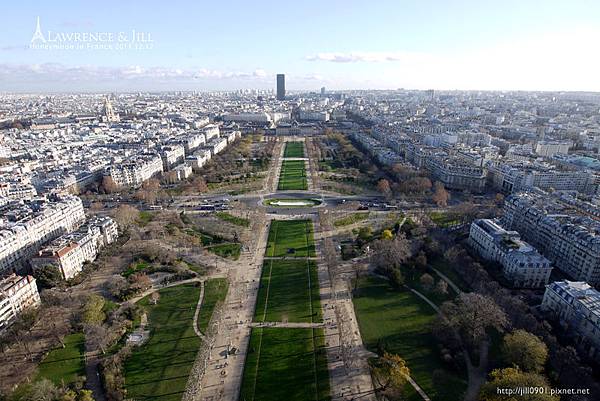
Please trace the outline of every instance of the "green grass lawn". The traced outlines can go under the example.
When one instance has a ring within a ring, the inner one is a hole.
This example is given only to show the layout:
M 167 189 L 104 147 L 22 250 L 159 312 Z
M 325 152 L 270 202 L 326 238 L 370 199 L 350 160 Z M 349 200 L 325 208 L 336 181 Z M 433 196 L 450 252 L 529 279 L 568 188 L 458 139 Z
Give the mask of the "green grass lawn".
M 330 400 L 330 391 L 323 329 L 315 329 L 254 328 L 252 332 L 244 372 L 240 397 L 241 401 L 319 401 Z
M 231 215 L 230 213 L 224 212 L 218 212 L 214 215 L 220 219 L 233 224 L 236 225 L 244 227 L 249 227 L 250 223 L 250 220 L 236 216 Z
M 235 260 L 239 259 L 241 252 L 241 244 L 236 242 L 231 242 L 227 239 L 219 236 L 206 233 L 195 227 L 187 227 L 184 231 L 189 235 L 199 238 L 203 246 L 209 251 L 219 256 Z
M 229 258 L 234 260 L 238 260 L 240 256 L 241 250 L 241 244 L 237 243 L 224 243 L 222 244 L 213 245 L 206 247 L 207 250 L 215 254 L 224 258 Z
M 127 278 L 128 277 L 135 273 L 142 272 L 146 270 L 150 265 L 148 262 L 141 260 L 138 261 L 133 263 L 129 265 L 129 266 L 126 270 L 121 273 L 121 275 Z
M 217 235 L 212 235 L 202 231 L 197 227 L 185 227 L 184 232 L 191 236 L 194 236 L 200 239 L 203 246 L 213 245 L 214 244 L 218 244 L 226 241 L 225 239 Z
M 405 359 L 410 370 L 413 378 L 433 400 L 453 401 L 461 399 L 466 386 L 465 380 L 447 368 L 440 359 L 436 342 L 430 331 L 430 326 L 436 315 L 435 311 L 423 301 L 409 291 L 394 290 L 386 280 L 375 278 L 366 278 L 360 280 L 356 296 L 353 301 L 363 340 L 369 350 L 377 351 L 378 344 L 382 344 L 387 351 L 398 354 Z M 421 400 L 417 393 L 411 387 L 407 386 L 407 394 L 409 399 L 414 401 Z M 434 370 L 445 372 L 439 383 L 434 383 L 432 379 Z
M 468 285 L 460 275 L 459 276 L 450 264 L 441 257 L 435 258 L 429 261 L 430 265 L 438 270 L 448 277 L 451 281 L 463 291 L 468 291 L 470 290 Z M 453 291 L 449 286 L 449 291 Z M 433 271 L 432 275 L 435 273 Z
M 208 279 L 204 284 L 204 296 L 199 313 L 198 320 L 198 328 L 203 334 L 207 329 L 211 318 L 216 305 L 219 303 L 224 301 L 227 294 L 228 286 L 228 280 L 223 278 Z
M 296 256 L 294 257 L 310 257 L 315 256 L 313 225 L 311 220 L 272 220 L 270 227 L 266 252 L 266 257 Z
M 146 226 L 154 217 L 154 213 L 147 211 L 140 211 L 139 214 L 137 221 L 140 226 Z
M 303 142 L 297 141 L 293 142 L 286 142 L 286 144 L 284 152 L 284 157 L 287 158 L 303 158 L 304 156 L 304 151 Z
M 322 322 L 322 317 L 316 264 L 314 260 L 302 259 L 272 259 L 265 261 L 263 266 L 260 287 L 258 294 L 254 320 L 260 322 L 266 321 L 271 322 L 279 321 L 298 322 Z
M 306 175 L 305 162 L 302 160 L 284 160 L 282 163 L 278 186 L 278 190 L 305 190 L 308 188 Z
M 42 361 L 38 367 L 38 372 L 34 381 L 44 378 L 48 379 L 59 386 L 63 384 L 67 385 L 76 381 L 78 377 L 85 376 L 85 365 L 84 361 L 85 343 L 84 333 L 76 333 L 68 335 L 64 338 L 65 348 L 59 346 L 48 353 L 48 354 Z
M 185 284 L 160 290 L 160 299 L 156 305 L 151 305 L 147 297 L 141 300 L 139 304 L 148 311 L 150 338 L 144 345 L 134 348 L 130 358 L 125 361 L 124 366 L 125 387 L 127 391 L 127 398 L 141 400 L 179 401 L 185 389 L 190 371 L 201 343 L 200 339 L 195 334 L 193 328 L 193 317 L 200 293 L 200 288 L 193 284 Z
M 433 222 L 442 228 L 448 228 L 457 225 L 462 222 L 451 213 L 434 211 L 434 212 L 429 213 L 429 216 Z
M 366 212 L 362 213 L 354 213 L 339 219 L 335 220 L 333 224 L 337 227 L 349 225 L 367 219 L 369 216 L 369 212 Z

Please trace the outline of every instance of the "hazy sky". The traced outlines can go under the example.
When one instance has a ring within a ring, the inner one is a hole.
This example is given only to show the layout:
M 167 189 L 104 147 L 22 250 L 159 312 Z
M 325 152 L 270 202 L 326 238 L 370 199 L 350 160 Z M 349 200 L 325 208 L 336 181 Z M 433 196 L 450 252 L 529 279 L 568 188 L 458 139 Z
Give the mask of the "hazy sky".
M 36 1 L 4 1 L 0 29 L 0 91 L 47 91 L 214 90 L 244 88 L 274 88 L 276 72 L 286 73 L 288 89 L 317 89 L 323 86 L 332 89 L 373 88 L 543 90 L 600 90 L 600 0 L 550 0 L 456 1 L 446 0 L 378 1 L 327 0 L 281 1 L 203 1 L 164 0 Z M 74 41 L 72 36 L 61 43 L 56 38 L 71 33 L 103 34 L 104 42 Z M 30 47 L 38 15 L 47 49 Z M 137 42 L 143 49 L 114 49 L 132 44 L 132 29 L 153 42 Z M 84 47 L 72 50 L 56 49 L 58 45 Z M 110 48 L 99 50 L 86 47 L 99 44 Z

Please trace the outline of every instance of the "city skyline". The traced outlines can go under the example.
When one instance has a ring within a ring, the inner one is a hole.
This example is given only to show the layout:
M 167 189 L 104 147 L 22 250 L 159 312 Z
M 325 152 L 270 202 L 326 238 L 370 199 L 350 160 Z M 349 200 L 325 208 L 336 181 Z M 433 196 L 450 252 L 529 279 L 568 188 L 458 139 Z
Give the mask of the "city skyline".
M 53 2 L 45 5 L 27 1 L 5 6 L 5 22 L 0 44 L 0 92 L 121 92 L 136 91 L 274 89 L 276 73 L 286 73 L 288 90 L 317 90 L 323 86 L 333 90 L 354 89 L 390 89 L 489 90 L 600 91 L 600 80 L 594 70 L 600 59 L 592 50 L 600 38 L 600 32 L 595 23 L 600 16 L 600 5 L 584 0 L 569 3 L 550 1 L 542 9 L 532 1 L 493 5 L 464 1 L 449 5 L 439 1 L 429 1 L 417 5 L 404 2 L 379 1 L 376 7 L 347 2 L 307 3 L 298 8 L 280 7 L 274 2 L 213 4 L 178 1 L 163 4 L 159 2 L 129 3 L 104 2 L 105 7 L 91 11 L 87 6 L 68 1 Z M 38 16 L 47 49 L 40 40 L 33 41 Z

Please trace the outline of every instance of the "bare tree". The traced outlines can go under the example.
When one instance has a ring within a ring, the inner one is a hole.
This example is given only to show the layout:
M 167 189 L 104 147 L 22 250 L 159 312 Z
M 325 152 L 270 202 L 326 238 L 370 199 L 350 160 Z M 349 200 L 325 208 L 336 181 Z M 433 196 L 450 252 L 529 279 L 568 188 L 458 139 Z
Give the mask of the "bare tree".
M 112 193 L 119 191 L 119 187 L 112 178 L 112 177 L 108 176 L 104 176 L 102 180 L 101 186 L 104 190 L 104 192 L 109 194 Z
M 436 203 L 438 207 L 443 207 L 447 206 L 448 200 L 450 199 L 450 195 L 446 190 L 442 182 L 436 181 L 433 186 L 434 191 L 432 195 L 432 200 Z
M 156 305 L 160 299 L 160 295 L 158 291 L 155 291 L 157 292 L 153 292 L 150 296 L 150 299 L 153 305 Z
M 424 289 L 428 291 L 432 289 L 435 281 L 433 277 L 427 273 L 425 273 L 419 278 L 420 282 Z
M 110 331 L 106 325 L 100 324 L 85 324 L 84 329 L 86 348 L 91 351 L 95 351 L 100 350 L 105 355 L 106 349 L 110 343 L 110 337 L 111 339 Z
M 377 188 L 378 192 L 379 192 L 387 198 L 391 197 L 391 189 L 389 181 L 386 179 L 380 179 L 377 184 Z
M 125 229 L 129 228 L 139 217 L 139 210 L 132 206 L 126 204 L 122 204 L 113 212 L 113 217 L 121 228 Z
M 386 270 L 388 270 L 399 266 L 410 257 L 410 243 L 402 233 L 400 233 L 392 240 L 376 240 L 373 244 L 374 253 L 373 261 L 377 267 Z
M 435 292 L 441 295 L 446 295 L 448 292 L 448 286 L 447 282 L 442 279 L 440 279 L 437 283 L 435 288 Z
M 441 312 L 437 322 L 433 327 L 434 332 L 438 337 L 449 336 L 460 346 L 467 369 L 469 383 L 465 397 L 466 401 L 476 401 L 481 385 L 485 382 L 485 378 L 488 368 L 488 357 L 491 332 L 495 330 L 502 332 L 508 324 L 508 320 L 504 311 L 489 297 L 476 293 L 461 293 L 454 302 L 446 302 L 442 305 Z M 479 361 L 478 366 L 473 366 L 474 356 L 478 356 Z

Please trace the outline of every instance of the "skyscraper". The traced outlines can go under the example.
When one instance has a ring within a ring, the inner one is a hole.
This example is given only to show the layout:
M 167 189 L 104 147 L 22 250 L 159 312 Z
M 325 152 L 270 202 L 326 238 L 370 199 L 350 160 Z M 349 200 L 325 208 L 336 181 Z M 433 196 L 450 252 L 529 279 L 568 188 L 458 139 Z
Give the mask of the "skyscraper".
M 285 98 L 285 75 L 283 74 L 277 74 L 277 99 L 280 100 L 284 100 Z

